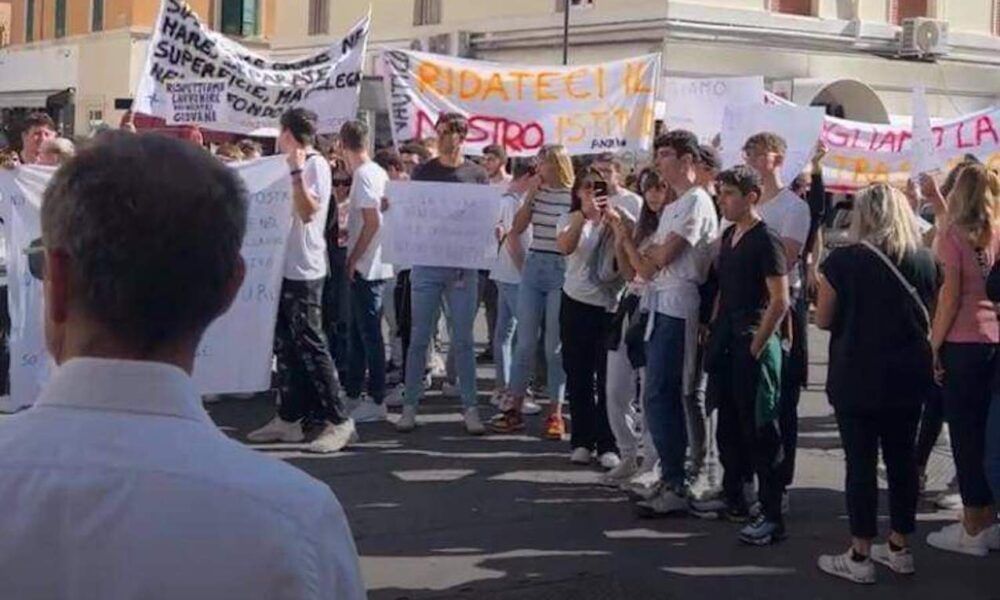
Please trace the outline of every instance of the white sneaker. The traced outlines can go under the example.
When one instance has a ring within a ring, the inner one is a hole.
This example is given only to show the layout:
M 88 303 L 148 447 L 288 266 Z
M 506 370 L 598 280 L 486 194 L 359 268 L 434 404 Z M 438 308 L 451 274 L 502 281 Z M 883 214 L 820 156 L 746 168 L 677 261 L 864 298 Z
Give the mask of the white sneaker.
M 295 443 L 302 442 L 305 438 L 302 426 L 301 421 L 293 422 L 288 422 L 284 421 L 276 415 L 268 424 L 248 434 L 247 439 L 252 442 L 261 443 L 283 442 L 290 443 Z
M 405 390 L 405 386 L 403 384 L 399 384 L 389 391 L 384 400 L 384 406 L 392 408 L 402 407 Z
M 819 569 L 831 575 L 862 584 L 875 584 L 875 568 L 871 559 L 867 558 L 859 562 L 852 560 L 852 550 L 849 549 L 846 553 L 837 555 L 824 555 L 819 557 L 817 564 Z
M 416 421 L 417 407 L 414 405 L 404 405 L 401 416 L 395 425 L 396 431 L 405 433 L 413 431 L 416 427 Z
M 963 502 L 959 493 L 945 491 L 936 497 L 934 501 L 935 506 L 944 510 L 959 510 L 963 508 Z
M 504 390 L 494 390 L 490 398 L 490 403 L 492 407 L 498 408 L 502 407 L 507 394 Z
M 318 437 L 306 447 L 308 452 L 326 454 L 339 452 L 356 438 L 355 422 L 350 418 L 337 425 L 328 423 Z
M 455 398 L 460 397 L 460 391 L 456 385 L 448 381 L 443 381 L 441 388 L 441 392 L 443 396 L 448 397 L 453 397 Z
M 445 361 L 441 354 L 437 352 L 433 352 L 431 357 L 428 363 L 428 367 L 430 371 L 430 375 L 434 377 L 445 377 L 447 369 Z
M 693 500 L 698 501 L 713 499 L 721 496 L 722 489 L 714 485 L 705 469 L 703 469 L 689 488 L 689 494 Z
M 471 435 L 483 435 L 485 432 L 485 428 L 480 418 L 479 412 L 477 407 L 470 407 L 463 412 L 466 431 Z
M 618 486 L 629 481 L 638 470 L 638 463 L 635 456 L 625 456 L 619 460 L 619 464 L 615 467 L 611 468 L 602 478 L 602 483 L 606 485 Z
M 939 549 L 979 557 L 986 557 L 989 553 L 989 546 L 988 539 L 990 535 L 990 529 L 985 530 L 974 536 L 968 534 L 963 524 L 959 522 L 946 526 L 939 531 L 928 534 L 926 541 L 929 545 Z
M 365 423 L 380 422 L 386 420 L 387 414 L 387 410 L 385 404 L 376 404 L 374 399 L 366 398 L 353 409 L 350 414 L 350 418 L 356 423 Z
M 534 401 L 527 399 L 526 398 L 522 404 L 521 415 L 534 415 L 538 414 L 542 411 L 542 407 Z
M 592 453 L 589 449 L 582 447 L 574 448 L 570 456 L 570 462 L 574 464 L 583 465 L 589 465 L 591 460 Z
M 915 574 L 914 557 L 908 548 L 904 548 L 899 551 L 892 550 L 888 543 L 884 544 L 872 544 L 870 551 L 870 557 L 872 561 L 883 565 L 895 572 L 901 574 Z
M 682 512 L 686 512 L 688 507 L 688 501 L 686 497 L 672 489 L 670 486 L 664 485 L 659 488 L 659 493 L 647 500 L 640 501 L 635 505 L 639 511 L 641 516 L 652 517 L 665 516 L 672 513 Z
M 612 452 L 607 452 L 599 454 L 598 461 L 602 468 L 609 470 L 616 468 L 621 464 L 621 460 L 618 455 Z

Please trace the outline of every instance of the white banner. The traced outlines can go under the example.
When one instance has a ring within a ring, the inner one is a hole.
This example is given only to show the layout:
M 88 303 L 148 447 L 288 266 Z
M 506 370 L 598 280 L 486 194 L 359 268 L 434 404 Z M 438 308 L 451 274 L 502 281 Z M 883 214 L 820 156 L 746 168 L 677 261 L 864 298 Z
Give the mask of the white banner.
M 779 106 L 759 105 L 728 106 L 725 111 L 720 151 L 724 164 L 727 168 L 744 162 L 742 152 L 744 144 L 748 138 L 757 133 L 770 132 L 781 136 L 787 142 L 787 150 L 782 171 L 782 182 L 787 186 L 807 166 L 813 154 L 822 129 L 825 109 L 818 107 Z
M 497 243 L 494 232 L 498 219 L 504 189 L 498 186 L 471 184 L 450 184 L 435 182 L 396 182 L 387 184 L 386 195 L 389 200 L 389 209 L 384 214 L 385 236 L 383 240 L 384 258 L 395 265 L 411 265 L 482 269 L 490 269 L 497 257 Z
M 456 112 L 465 115 L 471 122 L 466 151 L 479 155 L 485 146 L 495 144 L 503 145 L 511 156 L 533 156 L 544 144 L 563 144 L 573 154 L 650 150 L 654 125 L 654 108 L 660 69 L 660 54 L 648 55 L 601 64 L 568 66 L 547 66 L 500 64 L 404 50 L 386 50 L 382 57 L 394 139 L 397 145 L 409 140 L 436 136 L 434 125 L 440 112 Z
M 146 60 L 135 95 L 133 108 L 135 112 L 163 118 L 172 123 L 184 122 L 184 112 L 201 113 L 201 119 L 187 122 L 206 126 L 214 130 L 261 136 L 277 136 L 279 119 L 282 113 L 293 107 L 305 107 L 318 113 L 320 133 L 336 132 L 345 120 L 356 118 L 370 18 L 366 17 L 357 23 L 344 38 L 319 52 L 290 61 L 271 61 L 206 26 L 184 0 L 164 0 L 150 43 Z M 176 102 L 166 83 L 189 80 L 197 82 L 224 82 L 224 108 L 213 112 L 176 110 Z
M 249 208 L 247 232 L 241 252 L 246 265 L 246 277 L 232 308 L 209 327 L 197 352 L 194 377 L 203 394 L 253 392 L 269 389 L 273 339 L 287 237 L 291 223 L 291 188 L 284 156 L 234 165 L 248 191 Z M 12 325 L 10 339 L 11 361 L 11 397 L 0 409 L 8 411 L 33 404 L 53 365 L 44 345 L 42 285 L 29 274 L 24 248 L 40 236 L 39 214 L 42 194 L 54 170 L 42 167 L 21 167 L 12 171 L 0 170 L 0 212 L 4 219 L 8 258 L 9 303 Z
M 711 143 L 714 138 L 721 133 L 726 106 L 763 104 L 764 81 L 762 76 L 746 77 L 691 78 L 669 77 L 663 79 L 660 94 L 665 103 L 664 122 L 669 129 L 683 129 L 695 133 L 702 143 Z

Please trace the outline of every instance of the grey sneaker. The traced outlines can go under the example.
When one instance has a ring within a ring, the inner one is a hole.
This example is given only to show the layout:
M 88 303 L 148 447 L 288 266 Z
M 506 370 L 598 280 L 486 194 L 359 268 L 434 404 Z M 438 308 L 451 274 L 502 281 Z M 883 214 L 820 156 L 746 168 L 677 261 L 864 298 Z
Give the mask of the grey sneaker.
M 370 398 L 366 398 L 356 405 L 350 413 L 350 418 L 357 423 L 365 423 L 378 422 L 386 420 L 387 410 L 385 404 L 376 404 L 374 400 Z
M 889 568 L 896 573 L 908 575 L 915 573 L 915 568 L 913 555 L 908 548 L 904 548 L 896 552 L 887 544 L 872 544 L 870 551 L 870 557 L 872 561 L 883 565 Z
M 417 407 L 414 405 L 404 405 L 401 416 L 395 425 L 396 431 L 405 433 L 413 431 L 416 427 L 416 421 Z
M 314 453 L 327 454 L 339 452 L 355 439 L 357 435 L 353 419 L 348 419 L 339 424 L 328 423 L 323 430 L 315 440 L 307 446 L 307 451 Z
M 855 561 L 852 557 L 852 550 L 849 549 L 846 553 L 837 555 L 824 555 L 819 557 L 817 565 L 819 569 L 831 575 L 861 584 L 875 584 L 875 569 L 871 559 L 866 557 L 863 561 Z
M 304 441 L 305 437 L 303 430 L 301 421 L 291 422 L 284 421 L 276 415 L 268 424 L 248 434 L 247 439 L 252 442 L 259 443 L 271 443 L 275 442 L 296 443 Z
M 476 407 L 470 407 L 464 411 L 463 415 L 465 424 L 466 431 L 471 435 L 479 436 L 485 434 L 485 428 L 480 418 L 478 408 Z
M 667 485 L 662 485 L 658 494 L 647 500 L 639 501 L 636 505 L 639 516 L 649 518 L 665 516 L 686 511 L 688 507 L 688 502 L 686 497 L 680 492 Z

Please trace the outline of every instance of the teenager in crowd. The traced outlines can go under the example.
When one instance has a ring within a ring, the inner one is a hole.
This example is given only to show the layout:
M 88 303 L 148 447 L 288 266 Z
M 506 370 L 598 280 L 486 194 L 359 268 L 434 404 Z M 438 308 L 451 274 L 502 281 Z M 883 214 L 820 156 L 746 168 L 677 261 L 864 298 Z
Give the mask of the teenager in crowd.
M 383 315 L 389 334 L 389 357 L 386 367 L 386 379 L 387 387 L 386 403 L 388 407 L 401 406 L 403 387 L 400 382 L 402 378 L 402 366 L 404 362 L 402 338 L 400 334 L 399 316 L 401 308 L 396 306 L 396 302 L 399 272 L 394 266 L 394 277 L 387 281 L 386 288 L 390 293 L 383 293 Z M 392 149 L 383 149 L 376 152 L 373 160 L 387 172 L 390 181 L 408 181 L 410 176 L 404 163 L 399 153 Z
M 504 185 L 509 184 L 512 178 L 507 169 L 507 164 L 508 158 L 505 150 L 503 146 L 495 144 L 487 145 L 483 150 L 483 165 L 486 170 L 489 179 L 489 183 L 493 185 Z
M 498 310 L 498 290 L 488 271 L 480 271 L 479 286 L 479 299 L 485 310 L 487 329 L 487 345 L 478 359 L 484 361 L 495 361 L 494 349 L 495 343 L 495 326 Z M 507 186 L 511 181 L 512 177 L 507 170 L 507 157 L 504 146 L 494 144 L 483 148 L 483 165 L 486 170 L 491 185 Z
M 520 411 L 526 395 L 536 345 L 540 335 L 544 340 L 546 355 L 548 396 L 550 400 L 550 413 L 545 424 L 544 437 L 560 441 L 565 432 L 561 406 L 565 388 L 559 327 L 562 289 L 565 282 L 566 262 L 557 245 L 557 225 L 560 217 L 570 212 L 572 201 L 571 190 L 575 181 L 573 164 L 564 146 L 544 146 L 538 156 L 538 173 L 530 184 L 521 207 L 515 215 L 511 232 L 519 236 L 530 226 L 532 230 L 532 239 L 525 262 L 518 294 L 517 314 L 518 332 L 510 383 L 512 404 L 493 421 L 493 428 L 500 432 L 513 432 L 525 428 Z M 541 323 L 544 314 L 544 332 Z
M 763 221 L 755 209 L 763 189 L 760 175 L 753 169 L 741 166 L 720 173 L 718 180 L 719 199 L 724 218 L 732 223 L 722 235 L 717 266 L 719 289 L 711 335 L 706 352 L 706 368 L 718 394 L 718 445 L 724 470 L 722 504 L 713 499 L 692 502 L 691 511 L 698 516 L 719 516 L 736 523 L 749 519 L 749 501 L 745 485 L 757 476 L 761 508 L 758 517 L 740 531 L 739 540 L 752 545 L 766 545 L 784 538 L 785 532 L 781 509 L 782 486 L 776 467 L 781 448 L 777 409 L 782 358 L 776 334 L 789 305 L 785 252 L 781 241 Z
M 442 301 L 446 302 L 449 310 L 445 313 L 451 335 L 451 351 L 454 355 L 463 408 L 463 418 L 466 431 L 473 435 L 480 435 L 485 431 L 478 412 L 476 393 L 476 368 L 473 341 L 473 330 L 478 298 L 478 272 L 473 269 L 465 269 L 414 265 L 410 275 L 412 311 L 411 339 L 406 361 L 405 392 L 403 412 L 396 424 L 397 431 L 406 432 L 415 429 L 417 408 L 424 391 L 424 366 L 433 331 L 437 323 Z M 436 126 L 440 156 L 419 166 L 413 173 L 413 180 L 449 183 L 487 184 L 485 169 L 463 158 L 462 147 L 470 129 L 466 117 L 456 113 L 443 113 L 439 116 Z
M 860 192 L 854 202 L 851 232 L 852 245 L 833 250 L 821 266 L 816 317 L 817 326 L 831 331 L 827 393 L 835 412 L 846 460 L 845 496 L 852 538 L 851 547 L 844 554 L 820 556 L 818 565 L 826 573 L 860 583 L 875 583 L 874 560 L 901 574 L 913 574 L 915 565 L 906 539 L 914 532 L 918 490 L 915 443 L 922 402 L 933 389 L 932 358 L 928 337 L 938 276 L 932 253 L 921 248 L 908 203 L 902 192 L 880 183 Z M 877 537 L 878 495 L 877 466 L 880 448 L 888 473 L 891 531 L 886 544 L 872 544 Z
M 634 223 L 639 217 L 643 201 L 641 197 L 624 185 L 623 178 L 624 166 L 620 159 L 612 153 L 603 153 L 596 156 L 590 166 L 597 171 L 607 184 L 608 192 L 608 205 L 619 213 L 625 216 Z
M 789 504 L 787 490 L 793 481 L 798 429 L 798 406 L 806 365 L 807 302 L 805 297 L 800 259 L 804 253 L 808 239 L 811 219 L 809 205 L 793 191 L 785 186 L 781 174 L 788 147 L 784 139 L 772 133 L 765 132 L 751 136 L 743 146 L 747 164 L 760 175 L 762 188 L 756 211 L 765 224 L 780 237 L 785 252 L 787 273 L 790 289 L 791 308 L 788 314 L 788 322 L 783 325 L 782 345 L 785 356 L 782 373 L 780 412 L 780 429 L 782 441 L 782 457 L 778 472 L 783 491 L 782 510 L 787 513 Z
M 236 145 L 242 153 L 245 160 L 255 160 L 263 156 L 263 149 L 261 144 L 255 140 L 247 138 L 245 138 L 238 141 Z
M 348 255 L 346 265 L 346 273 L 351 282 L 351 311 L 348 359 L 348 379 L 344 382 L 349 406 L 353 406 L 351 417 L 356 422 L 372 422 L 384 420 L 386 415 L 385 347 L 381 324 L 382 318 L 383 293 L 388 280 L 393 277 L 393 267 L 382 259 L 383 230 L 381 204 L 389 178 L 385 170 L 370 158 L 368 153 L 369 135 L 367 126 L 359 121 L 348 121 L 340 129 L 340 146 L 348 166 L 352 171 L 348 225 Z M 367 398 L 361 398 L 367 375 L 368 385 Z
M 572 419 L 571 436 L 572 453 L 570 459 L 575 464 L 588 465 L 595 453 L 603 469 L 612 469 L 620 464 L 614 437 L 608 423 L 606 400 L 606 337 L 616 299 L 614 292 L 595 278 L 595 262 L 599 262 L 603 238 L 614 234 L 603 224 L 604 214 L 608 208 L 608 184 L 595 169 L 587 169 L 576 179 L 572 192 L 571 212 L 560 217 L 557 227 L 557 247 L 566 258 L 566 272 L 560 311 L 560 337 L 563 349 L 563 363 L 566 376 L 566 389 Z
M 215 151 L 215 156 L 225 163 L 236 162 L 244 160 L 244 156 L 242 151 L 236 144 L 227 142 L 218 146 Z
M 44 143 L 56 137 L 56 124 L 46 112 L 38 111 L 29 114 L 21 123 L 21 149 L 19 153 L 20 165 L 32 165 L 38 163 L 41 148 Z
M 661 515 L 686 510 L 688 505 L 685 462 L 687 446 L 687 421 L 683 399 L 694 392 L 695 383 L 700 304 L 699 287 L 705 282 L 711 261 L 711 248 L 718 234 L 718 220 L 713 202 L 707 192 L 696 184 L 695 168 L 699 158 L 698 138 L 689 131 L 675 130 L 658 138 L 654 144 L 656 168 L 661 179 L 669 185 L 677 199 L 663 208 L 652 245 L 646 255 L 657 272 L 650 285 L 650 320 L 646 348 L 648 364 L 644 394 L 646 418 L 661 464 L 661 483 L 656 494 L 638 504 L 640 512 L 650 515 Z
M 608 421 L 620 453 L 620 465 L 607 472 L 604 482 L 614 485 L 624 485 L 640 474 L 639 455 L 639 440 L 632 426 L 639 419 L 633 405 L 642 399 L 641 392 L 645 379 L 644 368 L 646 364 L 644 340 L 648 312 L 644 314 L 643 301 L 650 281 L 656 276 L 657 268 L 645 254 L 650 250 L 664 207 L 674 199 L 673 191 L 654 170 L 648 170 L 639 180 L 644 200 L 638 221 L 633 228 L 615 209 L 609 210 L 606 218 L 615 235 L 617 260 L 628 284 L 626 293 L 611 324 L 607 357 L 607 405 Z M 644 435 L 642 472 L 652 471 L 659 458 L 649 433 L 650 428 L 647 424 L 642 427 Z M 643 410 L 643 419 L 649 411 Z M 637 379 L 643 384 L 637 386 Z
M 403 163 L 404 168 L 408 175 L 412 177 L 413 171 L 421 164 L 430 160 L 432 157 L 429 151 L 421 144 L 413 140 L 402 145 L 399 150 L 400 158 Z
M 503 198 L 496 233 L 498 258 L 490 276 L 498 291 L 493 354 L 495 362 L 495 386 L 492 402 L 494 406 L 505 407 L 510 401 L 510 376 L 513 346 L 517 324 L 516 314 L 518 291 L 527 250 L 531 242 L 531 232 L 528 228 L 518 236 L 511 233 L 515 215 L 535 173 L 534 161 L 519 161 L 514 164 L 513 177 Z M 522 413 L 531 403 L 533 412 L 541 410 L 534 402 L 525 401 L 522 406 Z
M 986 295 L 986 280 L 1000 250 L 1000 175 L 983 165 L 971 165 L 962 170 L 947 200 L 947 224 L 939 232 L 935 251 L 943 267 L 944 275 L 932 332 L 935 374 L 942 386 L 944 414 L 947 421 L 964 509 L 961 521 L 928 535 L 927 543 L 937 548 L 977 556 L 985 556 L 998 540 L 994 523 L 996 511 L 995 500 L 986 479 L 984 465 L 986 425 L 997 346 L 1000 334 L 995 306 Z M 924 185 L 930 195 L 938 193 L 931 185 Z
M 355 437 L 355 427 L 339 397 L 339 383 L 321 321 L 321 300 L 324 281 L 328 273 L 326 251 L 325 230 L 331 192 L 331 171 L 326 161 L 314 148 L 317 119 L 316 113 L 296 107 L 282 114 L 278 144 L 288 163 L 292 184 L 292 224 L 288 239 L 275 335 L 275 352 L 278 358 L 279 404 L 277 414 L 271 422 L 247 436 L 253 442 L 300 442 L 304 440 L 303 420 L 316 412 L 322 415 L 322 428 L 319 435 L 308 447 L 311 452 L 328 453 L 340 451 Z
M 1000 390 L 997 389 L 995 379 L 994 386 L 987 422 L 984 465 L 986 470 L 986 474 L 993 493 L 994 499 L 1000 497 Z M 1000 261 L 995 261 L 987 281 L 987 296 L 993 303 L 1000 303 Z M 1000 544 L 991 545 L 991 550 L 1000 549 Z
M 346 162 L 336 154 L 329 162 L 332 174 L 330 204 L 325 231 L 329 272 L 324 284 L 322 303 L 323 328 L 328 340 L 331 355 L 341 381 L 347 381 L 348 347 L 350 331 L 350 308 L 351 298 L 350 281 L 346 269 L 347 262 L 348 224 L 352 176 Z

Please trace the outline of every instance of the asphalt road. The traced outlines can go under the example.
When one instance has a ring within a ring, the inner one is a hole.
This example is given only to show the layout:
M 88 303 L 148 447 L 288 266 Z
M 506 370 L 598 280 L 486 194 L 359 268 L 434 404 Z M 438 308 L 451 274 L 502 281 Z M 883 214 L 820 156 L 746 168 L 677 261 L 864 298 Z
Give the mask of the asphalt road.
M 361 443 L 337 456 L 321 457 L 304 454 L 300 445 L 257 446 L 259 450 L 286 460 L 329 484 L 345 507 L 353 529 L 371 599 L 461 598 L 493 599 L 640 599 L 651 598 L 842 599 L 887 598 L 969 600 L 1000 598 L 1000 554 L 977 560 L 928 548 L 923 539 L 927 532 L 955 519 L 955 513 L 937 512 L 925 501 L 918 516 L 919 533 L 914 548 L 918 574 L 904 578 L 880 568 L 878 585 L 865 587 L 833 579 L 816 570 L 817 555 L 846 549 L 848 534 L 843 497 L 843 457 L 834 421 L 821 387 L 825 376 L 826 339 L 817 332 L 812 335 L 810 390 L 803 395 L 800 411 L 800 454 L 788 525 L 790 539 L 772 548 L 748 548 L 736 542 L 736 525 L 680 517 L 657 520 L 639 520 L 623 493 L 597 485 L 599 470 L 569 465 L 569 444 L 540 440 L 541 418 L 531 417 L 526 435 L 470 438 L 461 427 L 457 400 L 430 392 L 421 409 L 422 425 L 413 434 L 401 435 L 385 423 L 360 426 Z M 260 396 L 250 400 L 225 400 L 209 405 L 214 420 L 237 439 L 272 415 L 268 397 Z M 947 456 L 937 454 L 932 464 L 931 489 L 941 489 L 952 475 Z M 489 389 L 490 368 L 480 368 L 480 390 Z M 485 417 L 492 413 L 485 395 L 480 396 Z

